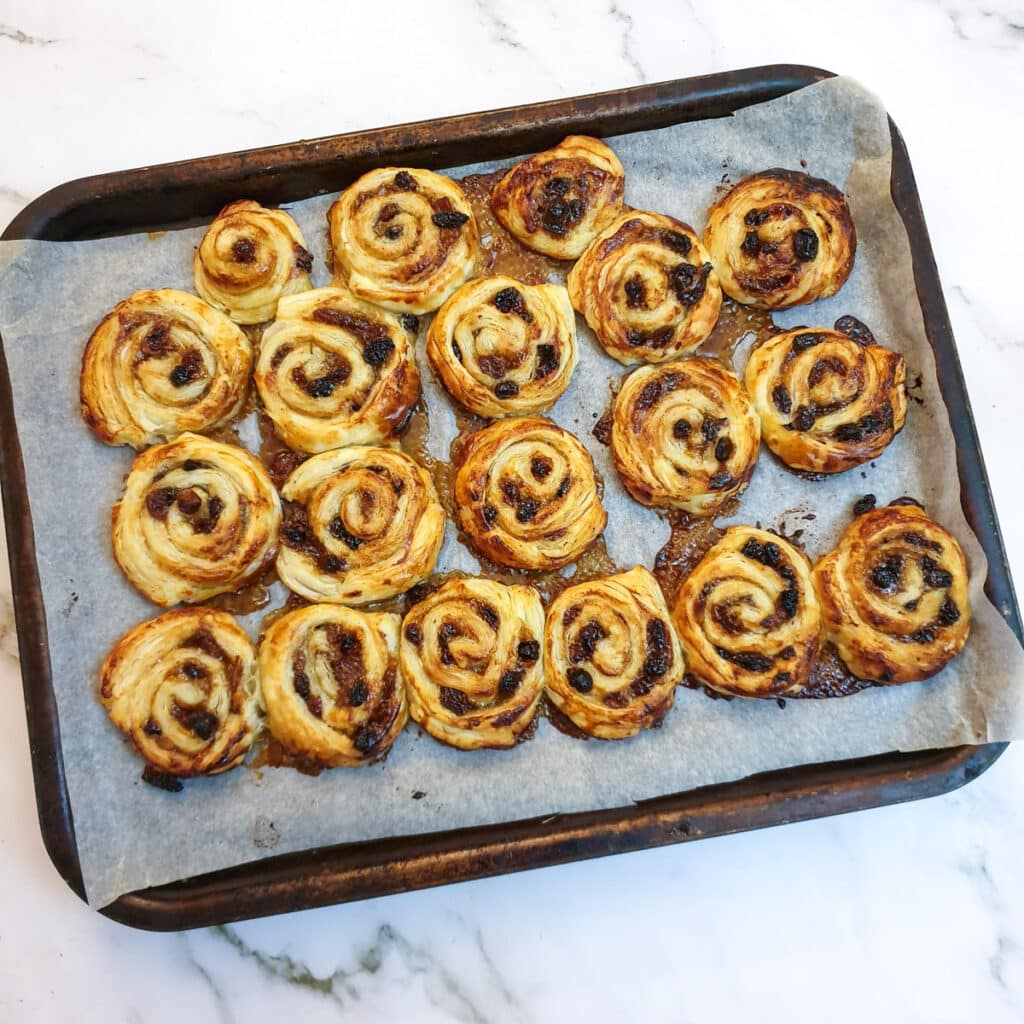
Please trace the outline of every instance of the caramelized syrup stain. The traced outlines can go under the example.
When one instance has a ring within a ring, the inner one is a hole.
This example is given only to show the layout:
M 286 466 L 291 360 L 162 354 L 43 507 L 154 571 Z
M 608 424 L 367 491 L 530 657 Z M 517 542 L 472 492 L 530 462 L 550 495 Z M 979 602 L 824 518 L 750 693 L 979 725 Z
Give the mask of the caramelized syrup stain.
M 276 569 L 272 565 L 260 578 L 234 592 L 217 595 L 203 602 L 205 606 L 228 612 L 235 615 L 246 615 L 266 607 L 271 600 L 269 589 L 277 580 Z
M 718 357 L 729 366 L 734 366 L 734 354 L 741 341 L 752 333 L 755 337 L 755 345 L 760 344 L 769 337 L 782 331 L 774 322 L 770 311 L 744 306 L 726 297 L 723 302 L 718 320 L 710 335 L 697 350 L 698 355 Z
M 249 768 L 259 774 L 263 767 L 285 767 L 292 768 L 308 776 L 317 776 L 324 770 L 324 766 L 314 761 L 291 754 L 268 730 L 254 744 L 252 753 L 245 763 Z
M 682 511 L 670 511 L 666 516 L 670 526 L 670 538 L 655 557 L 653 572 L 671 609 L 681 584 L 707 552 L 724 534 L 724 529 L 716 525 L 715 517 L 699 518 Z M 725 518 L 733 516 L 739 508 L 739 500 L 733 497 L 723 505 L 716 517 Z
M 822 647 L 812 667 L 808 683 L 801 692 L 786 697 L 815 699 L 848 696 L 874 686 L 872 682 L 858 679 L 851 674 L 839 657 L 837 650 L 833 644 L 827 642 Z

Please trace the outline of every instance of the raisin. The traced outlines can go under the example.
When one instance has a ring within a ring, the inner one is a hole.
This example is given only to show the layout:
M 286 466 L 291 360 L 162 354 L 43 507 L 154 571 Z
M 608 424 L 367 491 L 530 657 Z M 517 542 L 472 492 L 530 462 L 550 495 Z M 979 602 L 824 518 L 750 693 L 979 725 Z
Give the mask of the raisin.
M 296 267 L 301 271 L 307 273 L 311 272 L 313 266 L 314 258 L 313 254 L 300 245 L 296 244 L 294 248 Z
M 807 332 L 795 336 L 791 342 L 793 350 L 801 352 L 821 344 L 824 339 L 823 335 L 819 333 Z
M 185 676 L 193 681 L 201 678 L 205 678 L 207 674 L 204 668 L 195 662 L 189 661 L 182 666 L 182 671 Z
M 363 705 L 369 697 L 369 691 L 367 686 L 362 682 L 358 682 L 353 687 L 349 696 L 349 705 L 353 707 L 358 707 Z
M 731 474 L 725 471 L 721 471 L 714 474 L 709 478 L 708 487 L 711 491 L 721 490 L 731 485 L 733 478 Z
M 442 229 L 458 229 L 468 222 L 469 218 L 467 214 L 456 211 L 445 211 L 434 213 L 431 218 L 434 225 Z
M 591 691 L 593 687 L 593 683 L 592 678 L 589 673 L 582 669 L 576 667 L 568 668 L 566 675 L 568 683 L 579 693 L 587 693 Z
M 405 191 L 417 191 L 417 186 L 415 180 L 408 171 L 402 170 L 398 172 L 393 180 L 394 185 L 400 190 Z
M 496 509 L 490 505 L 485 505 L 482 512 L 484 521 L 487 526 L 492 526 L 496 519 L 498 514 Z
M 504 673 L 500 679 L 498 688 L 500 694 L 504 697 L 510 697 L 518 690 L 523 678 L 523 672 L 512 670 Z
M 922 644 L 934 642 L 935 637 L 933 628 L 926 626 L 919 629 L 911 636 L 911 640 L 916 643 Z
M 718 439 L 715 448 L 715 458 L 720 462 L 724 462 L 728 460 L 733 453 L 735 447 L 733 442 L 727 437 L 722 437 Z
M 448 710 L 457 715 L 466 715 L 472 708 L 472 703 L 467 695 L 462 690 L 442 686 L 439 691 L 440 703 Z
M 191 709 L 178 716 L 180 721 L 189 731 L 202 740 L 207 741 L 213 737 L 219 723 L 217 716 L 207 711 L 198 709 Z
M 790 588 L 783 591 L 779 597 L 779 606 L 785 615 L 787 620 L 793 618 L 797 611 L 799 606 L 799 595 L 797 590 Z
M 525 307 L 524 299 L 521 292 L 514 287 L 507 287 L 496 293 L 491 302 L 500 312 L 508 314 L 515 313 L 519 314 Z
M 894 555 L 875 565 L 870 574 L 871 581 L 877 590 L 887 593 L 892 592 L 898 584 L 900 578 L 902 565 L 900 557 Z
M 531 522 L 535 517 L 540 506 L 537 501 L 526 499 L 518 507 L 516 513 L 516 518 L 518 522 L 523 523 Z
M 585 624 L 569 647 L 569 660 L 573 663 L 592 660 L 597 643 L 606 636 L 605 630 L 596 621 L 592 620 Z
M 422 632 L 419 626 L 411 622 L 405 629 L 405 636 L 408 641 L 418 647 L 422 641 Z
M 548 344 L 541 344 L 537 346 L 537 366 L 535 372 L 535 379 L 542 379 L 558 369 L 559 363 L 559 359 L 554 345 Z
M 386 238 L 389 240 L 394 241 L 401 237 L 403 233 L 403 228 L 399 225 L 389 225 L 384 232 Z
M 718 654 L 748 672 L 763 673 L 771 669 L 772 665 L 771 659 L 756 652 L 745 651 L 731 652 L 719 649 Z
M 560 197 L 565 195 L 571 190 L 572 184 L 572 179 L 567 177 L 556 177 L 545 182 L 544 187 L 544 192 L 551 196 Z
M 254 261 L 256 253 L 256 246 L 252 239 L 243 237 L 235 240 L 231 246 L 231 255 L 234 262 L 245 264 L 249 264 Z
M 834 327 L 836 331 L 845 335 L 862 346 L 867 346 L 875 344 L 875 339 L 871 331 L 864 323 L 852 316 L 846 314 L 835 321 Z
M 664 231 L 661 237 L 662 242 L 665 246 L 673 251 L 682 255 L 687 255 L 690 251 L 692 247 L 691 240 L 685 235 L 679 232 L 673 231 Z
M 920 563 L 925 583 L 931 589 L 942 589 L 950 587 L 953 582 L 953 574 L 943 569 L 929 556 L 925 556 Z
M 328 529 L 330 533 L 334 538 L 342 541 L 350 550 L 355 551 L 364 543 L 363 539 L 355 536 L 350 533 L 345 526 L 343 520 L 338 516 L 334 516 L 328 525 Z
M 856 501 L 853 507 L 854 516 L 862 515 L 875 509 L 877 504 L 877 499 L 874 494 L 870 493 L 863 496 Z
M 712 268 L 712 264 L 706 262 L 699 268 L 687 263 L 680 264 L 670 275 L 670 283 L 677 298 L 683 305 L 693 305 L 700 301 L 705 293 L 707 280 Z
M 321 377 L 309 382 L 305 389 L 306 393 L 315 398 L 329 397 L 335 391 L 335 382 L 328 377 Z
M 556 492 L 556 498 L 562 498 L 567 494 L 570 487 L 570 478 L 567 476 L 562 479 Z
M 308 676 L 303 672 L 299 671 L 294 673 L 293 680 L 293 687 L 297 695 L 304 700 L 308 700 L 310 693 L 310 681 Z
M 199 494 L 190 487 L 178 492 L 176 501 L 179 508 L 184 514 L 189 515 L 193 514 L 201 508 L 202 500 Z
M 328 553 L 323 555 L 318 561 L 318 566 L 321 572 L 332 574 L 339 572 L 342 568 L 342 562 L 337 556 Z
M 746 233 L 740 247 L 743 253 L 754 258 L 759 254 L 761 245 L 760 239 L 757 231 L 752 230 Z
M 170 792 L 182 792 L 183 784 L 181 780 L 173 775 L 159 770 L 151 765 L 146 764 L 141 776 L 144 782 L 157 788 Z
M 536 662 L 540 656 L 540 645 L 538 641 L 534 640 L 528 640 L 519 642 L 517 651 L 519 659 L 526 662 Z
M 772 392 L 772 399 L 775 406 L 781 414 L 788 415 L 791 411 L 792 406 L 790 396 L 786 388 L 780 384 L 775 387 Z
M 806 262 L 814 259 L 818 255 L 819 241 L 815 232 L 808 228 L 802 228 L 796 232 L 793 238 L 793 252 L 798 260 Z
M 143 732 L 147 735 L 152 736 L 157 736 L 162 735 L 162 730 L 158 723 L 154 722 L 152 719 L 148 719 L 143 728 Z
M 457 342 L 453 340 L 451 344 L 452 351 L 455 357 L 461 365 L 464 361 L 463 354 Z
M 643 344 L 646 338 L 645 333 L 639 330 L 630 328 L 627 332 L 626 339 L 628 344 L 632 347 L 637 347 Z
M 367 754 L 380 742 L 382 735 L 375 729 L 368 725 L 362 727 L 358 730 L 353 738 L 353 744 L 360 753 Z
M 959 607 L 953 599 L 947 596 L 940 608 L 937 619 L 938 624 L 942 626 L 949 626 L 957 622 L 961 615 Z
M 176 387 L 183 387 L 192 381 L 197 374 L 197 367 L 193 364 L 183 362 L 175 366 L 171 372 L 170 377 L 171 383 Z
M 380 367 L 388 360 L 394 349 L 394 342 L 389 337 L 378 337 L 368 342 L 363 348 L 363 358 L 368 365 L 375 367 Z
M 175 500 L 177 492 L 174 488 L 161 488 L 149 491 L 146 498 L 146 508 L 150 515 L 157 520 L 165 519 L 171 506 Z
M 506 399 L 514 397 L 519 394 L 519 386 L 515 381 L 503 380 L 498 383 L 494 389 L 496 397 L 502 399 Z
M 838 440 L 844 442 L 857 442 L 863 439 L 864 431 L 857 423 L 845 423 L 839 425 L 834 431 L 833 436 Z
M 790 424 L 792 428 L 798 431 L 803 432 L 811 430 L 815 423 L 815 417 L 812 411 L 806 406 L 801 406 L 797 411 Z
M 634 276 L 625 282 L 624 288 L 627 299 L 626 304 L 628 308 L 638 308 L 644 305 L 646 298 L 646 289 L 642 280 L 639 276 Z
M 673 427 L 673 437 L 678 440 L 686 440 L 690 437 L 692 430 L 691 426 L 688 421 L 681 419 L 676 421 Z
M 539 480 L 543 480 L 549 475 L 553 468 L 553 464 L 551 460 L 544 456 L 534 456 L 531 461 L 531 472 L 534 477 Z
M 408 313 L 400 315 L 400 322 L 404 329 L 412 334 L 416 334 L 419 329 L 419 320 L 417 316 Z
M 290 526 L 284 532 L 284 537 L 287 544 L 293 547 L 300 547 L 304 546 L 307 540 L 307 534 L 305 528 L 301 526 Z
M 196 460 L 188 459 L 183 464 L 182 468 L 188 472 L 193 472 L 204 467 L 204 464 Z

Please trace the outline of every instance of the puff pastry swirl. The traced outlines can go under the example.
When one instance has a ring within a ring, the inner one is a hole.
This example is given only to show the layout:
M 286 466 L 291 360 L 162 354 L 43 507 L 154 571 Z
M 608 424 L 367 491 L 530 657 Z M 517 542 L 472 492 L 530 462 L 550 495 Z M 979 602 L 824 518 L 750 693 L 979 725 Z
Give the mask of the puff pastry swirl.
M 763 438 L 768 447 L 790 467 L 811 472 L 837 473 L 878 457 L 904 425 L 907 406 L 904 357 L 873 342 L 822 328 L 800 328 L 771 337 L 751 353 L 745 372 L 746 387 L 761 420 Z
M 328 220 L 335 278 L 360 297 L 391 311 L 419 314 L 434 311 L 472 274 L 479 248 L 479 232 L 468 200 L 455 181 L 424 169 L 385 167 L 367 173 L 350 186 L 330 208 Z
M 459 403 L 478 416 L 490 418 L 547 411 L 567 388 L 578 359 L 574 313 L 565 289 L 557 284 L 525 285 L 507 277 L 497 276 L 478 279 L 465 284 L 443 305 L 431 323 L 425 348 L 430 364 L 448 391 Z
M 539 418 L 513 418 L 498 421 L 470 436 L 464 448 L 464 460 L 455 477 L 454 494 L 459 524 L 473 548 L 492 561 L 509 567 L 533 569 L 556 568 L 567 564 L 584 551 L 602 532 L 608 517 L 601 503 L 592 457 L 575 436 L 547 420 Z
M 268 209 L 251 200 L 240 200 L 226 206 L 211 224 L 194 254 L 193 269 L 195 289 L 201 297 L 240 324 L 257 324 L 274 318 L 280 298 L 309 288 L 313 256 L 308 250 L 299 227 L 289 214 L 279 209 Z
M 281 547 L 277 560 L 277 573 L 290 589 L 312 601 L 360 605 L 398 595 L 425 579 L 432 570 L 442 542 L 446 517 L 428 472 L 396 448 L 351 447 L 316 455 L 297 467 L 281 490 L 286 503 Z
M 579 257 L 587 246 L 620 212 L 623 202 L 625 177 L 623 168 L 613 151 L 600 140 L 585 136 L 568 136 L 558 145 L 514 165 L 491 192 L 491 208 L 500 223 L 524 246 L 555 259 L 570 260 Z
M 292 448 L 308 453 L 317 453 L 344 446 L 374 444 L 389 440 L 399 431 L 419 397 L 420 380 L 414 357 L 415 327 L 403 325 L 401 318 L 360 300 L 342 288 L 320 288 L 281 300 L 277 320 L 264 331 L 255 373 L 256 387 L 277 434 Z
M 159 772 L 181 777 L 217 774 L 241 764 L 261 727 L 260 702 L 255 653 L 250 639 L 230 614 L 207 608 L 174 609 L 133 628 L 118 640 L 106 658 L 100 675 L 100 697 L 113 723 L 128 736 L 140 755 Z
M 814 571 L 828 639 L 832 641 L 849 670 L 858 678 L 895 684 L 927 679 L 939 671 L 962 650 L 969 634 L 971 617 L 968 595 L 968 570 L 965 557 L 955 538 L 917 506 L 896 504 L 862 514 L 848 526 L 835 550 L 820 560 Z
M 804 687 L 820 644 L 821 612 L 811 577 L 811 568 L 805 555 L 791 544 L 770 533 L 747 526 L 734 526 L 712 547 L 684 581 L 673 609 L 673 617 L 687 661 L 688 670 L 704 684 L 724 693 L 747 697 L 771 697 L 798 692 Z
M 451 579 L 409 611 L 404 620 L 400 648 L 402 672 L 408 686 L 411 717 L 439 741 L 460 749 L 505 748 L 513 746 L 533 721 L 543 690 L 543 655 L 544 610 L 537 590 L 525 585 L 506 586 L 488 579 Z
M 639 565 L 630 571 L 569 587 L 551 603 L 545 627 L 547 698 L 582 731 L 602 739 L 622 739 L 660 722 L 672 706 L 675 688 L 684 675 L 684 658 L 662 593 L 651 572 Z
M 725 294 L 744 304 L 766 309 L 784 309 L 836 294 L 848 278 L 855 260 L 857 238 L 854 223 L 845 195 L 828 182 L 802 173 L 775 168 L 741 180 L 711 207 L 703 239 Z
M 258 664 L 269 729 L 274 737 L 291 753 L 323 767 L 356 766 L 372 762 L 386 754 L 408 720 L 407 701 L 398 665 L 399 615 L 387 613 L 370 613 L 335 605 L 315 604 L 290 612 L 275 620 L 259 641 Z
M 136 457 L 125 483 L 123 495 L 112 510 L 112 533 L 115 558 L 134 587 L 157 605 L 168 606 L 181 602 L 195 603 L 221 593 L 234 591 L 261 574 L 274 561 L 282 512 L 278 494 L 262 464 L 244 449 L 186 433 L 174 441 L 147 449 Z
M 697 358 L 639 368 L 627 376 L 614 402 L 611 441 L 614 462 L 626 488 L 636 500 L 646 505 L 681 509 L 699 516 L 713 515 L 727 499 L 743 490 L 749 482 L 758 456 L 760 441 L 760 422 L 737 377 L 717 360 Z
M 253 356 L 249 339 L 230 319 L 193 295 L 170 289 L 138 291 L 118 304 L 94 330 L 84 352 L 80 378 L 81 413 L 85 421 L 100 440 L 111 445 L 149 446 L 189 431 L 200 432 L 213 429 L 238 414 L 247 394 Z
M 717 321 L 723 299 L 717 275 L 701 242 L 691 227 L 673 218 L 655 213 L 635 211 L 624 213 L 592 242 L 568 275 L 567 284 L 573 307 L 582 314 L 608 354 L 623 364 L 666 361 L 690 353 L 708 337 Z

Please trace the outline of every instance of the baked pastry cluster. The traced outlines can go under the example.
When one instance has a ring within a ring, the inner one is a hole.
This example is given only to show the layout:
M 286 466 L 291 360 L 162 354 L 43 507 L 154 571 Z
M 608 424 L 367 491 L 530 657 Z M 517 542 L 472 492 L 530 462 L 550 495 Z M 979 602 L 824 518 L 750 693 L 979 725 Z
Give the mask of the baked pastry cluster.
M 363 174 L 328 211 L 331 286 L 312 288 L 313 257 L 291 215 L 244 199 L 221 210 L 194 253 L 195 295 L 169 289 L 135 292 L 104 317 L 85 347 L 80 384 L 82 417 L 102 442 L 139 449 L 112 515 L 113 554 L 133 587 L 166 612 L 131 629 L 115 644 L 100 672 L 100 699 L 162 785 L 235 767 L 264 728 L 297 763 L 315 768 L 365 765 L 384 757 L 410 718 L 437 741 L 462 749 L 509 748 L 528 738 L 542 708 L 566 732 L 622 740 L 663 722 L 684 679 L 733 697 L 774 698 L 806 690 L 822 645 L 829 643 L 856 678 L 891 685 L 929 678 L 961 650 L 970 630 L 967 564 L 956 539 L 908 499 L 859 515 L 817 564 L 785 537 L 748 525 L 728 527 L 670 593 L 648 567 L 580 569 L 608 524 L 602 481 L 582 440 L 545 416 L 570 386 L 579 355 L 577 311 L 608 355 L 628 369 L 615 384 L 609 439 L 615 469 L 632 499 L 690 521 L 710 519 L 741 496 L 755 472 L 761 445 L 799 472 L 828 475 L 877 459 L 903 427 L 907 411 L 905 361 L 854 318 L 772 333 L 753 350 L 742 373 L 703 351 L 728 300 L 772 311 L 838 293 L 854 268 L 856 233 L 846 197 L 830 183 L 778 168 L 744 178 L 712 205 L 702 234 L 674 216 L 624 206 L 625 170 L 599 139 L 572 136 L 500 174 L 488 197 L 499 228 L 530 252 L 574 263 L 563 286 L 489 273 L 473 208 L 458 182 L 426 169 L 386 167 Z M 484 421 L 464 430 L 447 476 L 409 455 L 398 443 L 422 395 L 415 349 L 424 313 L 426 361 L 455 404 Z M 253 643 L 233 615 L 201 603 L 240 590 L 273 570 L 294 596 Z M 230 434 L 231 424 L 256 405 L 279 446 L 271 473 Z M 433 574 L 449 517 L 461 541 L 480 559 L 481 575 Z

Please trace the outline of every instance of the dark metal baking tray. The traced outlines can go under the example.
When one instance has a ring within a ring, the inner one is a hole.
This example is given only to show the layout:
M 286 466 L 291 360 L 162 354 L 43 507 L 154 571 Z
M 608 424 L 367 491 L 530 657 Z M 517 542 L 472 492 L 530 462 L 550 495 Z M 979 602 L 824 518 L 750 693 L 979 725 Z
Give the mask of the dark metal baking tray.
M 955 789 L 983 773 L 1005 749 L 1005 743 L 903 753 L 793 768 L 613 809 L 330 847 L 276 857 L 122 896 L 101 911 L 111 918 L 139 928 L 169 930 L 221 923 L 779 824 L 926 797 Z M 73 240 L 201 223 L 240 195 L 275 205 L 340 189 L 367 170 L 385 163 L 440 168 L 517 155 L 551 146 L 571 132 L 608 136 L 726 115 L 742 107 L 770 100 L 831 76 L 830 72 L 802 66 L 776 65 L 675 81 L 595 95 L 375 130 L 92 177 L 61 185 L 27 206 L 6 229 L 3 239 Z M 37 806 L 45 846 L 57 870 L 79 897 L 84 894 L 64 770 L 31 518 L 6 364 L 0 341 L 0 471 Z M 986 592 L 1020 638 L 1021 623 L 965 386 L 906 147 L 892 121 L 892 195 L 910 236 L 917 292 L 955 438 L 964 511 L 985 550 L 989 566 Z

